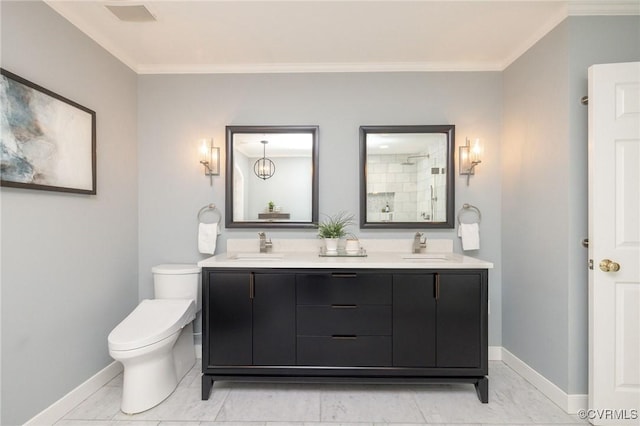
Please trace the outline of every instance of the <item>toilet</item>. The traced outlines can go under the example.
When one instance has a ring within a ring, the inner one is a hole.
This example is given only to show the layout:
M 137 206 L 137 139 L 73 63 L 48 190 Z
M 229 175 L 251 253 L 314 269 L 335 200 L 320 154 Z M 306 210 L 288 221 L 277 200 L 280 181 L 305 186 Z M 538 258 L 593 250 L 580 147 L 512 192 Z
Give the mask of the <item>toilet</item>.
M 195 349 L 193 337 L 193 320 L 201 307 L 200 296 L 200 268 L 195 265 L 185 264 L 165 264 L 152 267 L 155 299 L 142 301 L 108 336 L 109 355 L 123 364 L 123 391 L 121 409 L 124 413 L 133 414 L 145 411 L 157 405 L 170 395 L 184 376 L 195 364 Z

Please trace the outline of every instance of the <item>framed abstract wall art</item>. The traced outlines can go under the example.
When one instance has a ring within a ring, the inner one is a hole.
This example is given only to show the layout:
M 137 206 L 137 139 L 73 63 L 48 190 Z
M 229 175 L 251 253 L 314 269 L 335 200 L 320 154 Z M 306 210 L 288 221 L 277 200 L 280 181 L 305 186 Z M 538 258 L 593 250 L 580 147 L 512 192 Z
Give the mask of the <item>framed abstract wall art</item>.
M 96 194 L 96 116 L 95 112 L 55 93 L 3 69 L 0 70 L 0 184 L 4 186 L 53 191 L 69 192 L 87 194 Z

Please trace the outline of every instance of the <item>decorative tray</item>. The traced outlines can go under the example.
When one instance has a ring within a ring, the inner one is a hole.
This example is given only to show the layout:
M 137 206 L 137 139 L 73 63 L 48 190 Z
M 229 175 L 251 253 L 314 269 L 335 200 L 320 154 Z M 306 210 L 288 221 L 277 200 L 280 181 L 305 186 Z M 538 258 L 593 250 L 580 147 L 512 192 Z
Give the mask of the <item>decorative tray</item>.
M 343 249 L 339 249 L 335 252 L 327 252 L 325 248 L 321 246 L 319 256 L 322 257 L 368 257 L 365 249 L 361 247 L 358 251 L 352 252 L 348 252 Z

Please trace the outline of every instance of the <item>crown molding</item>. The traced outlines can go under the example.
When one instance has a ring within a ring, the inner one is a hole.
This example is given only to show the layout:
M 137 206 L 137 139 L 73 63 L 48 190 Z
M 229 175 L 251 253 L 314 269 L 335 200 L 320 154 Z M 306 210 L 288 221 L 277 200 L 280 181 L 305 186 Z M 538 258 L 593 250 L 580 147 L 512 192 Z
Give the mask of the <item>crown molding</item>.
M 601 0 L 572 0 L 568 2 L 568 16 L 603 16 L 640 15 L 640 0 L 609 0 L 605 1 Z
M 246 64 L 226 64 L 222 65 L 210 64 L 149 64 L 137 66 L 137 74 L 244 74 L 267 73 L 338 73 L 361 72 L 438 72 L 442 71 L 453 72 L 502 71 L 502 65 L 498 63 L 463 63 L 453 62 L 449 63 L 415 62 L 405 63 L 286 63 L 268 64 L 264 63 Z

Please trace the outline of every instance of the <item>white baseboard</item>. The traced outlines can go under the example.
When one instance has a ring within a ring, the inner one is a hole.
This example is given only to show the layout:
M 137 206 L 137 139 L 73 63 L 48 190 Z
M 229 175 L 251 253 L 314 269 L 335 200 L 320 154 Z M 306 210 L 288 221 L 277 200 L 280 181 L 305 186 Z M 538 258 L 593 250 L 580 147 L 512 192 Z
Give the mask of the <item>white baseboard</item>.
M 92 394 L 105 385 L 123 371 L 122 363 L 114 361 L 90 378 L 44 410 L 25 423 L 24 426 L 33 426 L 52 425 Z M 195 344 L 196 358 L 200 359 L 202 355 L 202 344 Z
M 102 387 L 115 377 L 122 372 L 123 368 L 121 362 L 113 361 L 113 362 L 74 389 L 44 410 L 25 423 L 24 426 L 31 426 L 52 425 L 92 394 Z
M 488 349 L 488 360 L 491 361 L 502 361 L 502 349 L 504 349 L 500 346 L 489 346 Z
M 502 347 L 502 358 L 503 362 L 528 381 L 563 410 L 569 414 L 576 414 L 579 410 L 588 408 L 588 395 L 578 394 L 567 394 L 557 386 L 506 349 Z
M 577 414 L 579 411 L 588 409 L 588 394 L 567 394 L 567 408 L 564 410 L 569 414 Z

